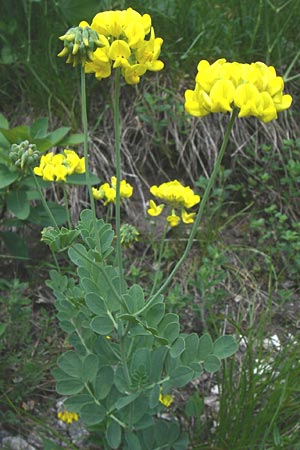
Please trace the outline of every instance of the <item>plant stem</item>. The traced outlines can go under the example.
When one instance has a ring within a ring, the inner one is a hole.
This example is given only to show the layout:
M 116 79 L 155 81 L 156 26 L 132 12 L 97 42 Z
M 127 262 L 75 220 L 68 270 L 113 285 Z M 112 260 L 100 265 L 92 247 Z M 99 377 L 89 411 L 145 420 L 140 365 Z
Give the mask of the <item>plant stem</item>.
M 41 190 L 41 188 L 38 182 L 34 173 L 33 171 L 32 173 L 33 179 L 41 200 L 42 204 L 50 219 L 56 231 L 59 231 L 59 228 L 57 223 L 46 201 Z
M 87 115 L 86 92 L 86 84 L 85 71 L 84 66 L 81 66 L 81 98 L 82 116 L 82 120 L 84 139 L 84 149 L 85 171 L 86 183 L 88 188 L 90 204 L 92 212 L 93 220 L 94 235 L 96 248 L 101 255 L 100 246 L 100 240 L 99 235 L 97 231 L 96 210 L 95 205 L 95 201 L 93 196 L 89 168 L 89 163 L 88 140 L 88 122 Z
M 158 258 L 157 260 L 157 264 L 156 268 L 155 275 L 153 283 L 153 286 L 150 293 L 150 298 L 153 293 L 154 293 L 156 288 L 160 270 L 161 266 L 161 262 L 164 248 L 165 240 L 168 228 L 168 222 L 166 222 L 161 239 Z
M 230 120 L 227 126 L 224 137 L 216 162 L 212 173 L 210 177 L 205 191 L 202 199 L 199 206 L 198 212 L 196 217 L 184 252 L 171 272 L 165 281 L 162 285 L 152 297 L 151 296 L 143 309 L 137 312 L 138 315 L 141 311 L 148 308 L 157 297 L 159 295 L 164 291 L 171 281 L 187 257 L 189 253 L 191 248 L 201 220 L 203 215 L 204 209 L 208 201 L 210 193 L 214 183 L 216 177 L 219 171 L 220 167 L 228 142 L 231 131 L 238 111 L 234 109 L 231 115 Z
M 114 122 L 115 144 L 116 172 L 116 206 L 115 204 L 116 212 L 116 255 L 117 264 L 119 271 L 121 293 L 124 291 L 123 264 L 122 258 L 121 239 L 120 230 L 121 226 L 120 211 L 120 193 L 121 171 L 121 153 L 120 130 L 120 69 L 118 68 L 115 73 L 114 88 L 114 98 L 113 102 Z
M 91 208 L 93 212 L 94 217 L 96 217 L 95 208 L 95 203 L 94 198 L 92 192 L 89 169 L 89 164 L 88 141 L 88 123 L 87 116 L 86 93 L 86 83 L 84 66 L 81 67 L 81 96 L 82 116 L 82 120 L 84 139 L 84 147 L 85 169 L 86 182 L 88 189 Z

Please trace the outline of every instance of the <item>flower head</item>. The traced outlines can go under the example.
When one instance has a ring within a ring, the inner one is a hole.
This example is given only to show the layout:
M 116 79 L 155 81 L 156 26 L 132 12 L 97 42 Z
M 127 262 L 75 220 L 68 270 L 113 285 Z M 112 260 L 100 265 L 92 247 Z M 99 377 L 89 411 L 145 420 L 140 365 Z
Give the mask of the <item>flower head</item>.
M 40 153 L 37 149 L 35 144 L 30 144 L 27 139 L 19 144 L 12 144 L 9 154 L 9 159 L 13 162 L 15 166 L 22 170 L 26 171 L 27 169 L 31 168 L 37 164 L 40 158 Z
M 79 419 L 79 418 L 78 414 L 74 412 L 70 412 L 65 410 L 65 411 L 58 412 L 57 415 L 58 419 L 65 423 L 70 424 L 74 421 L 78 421 Z
M 91 62 L 94 58 L 93 54 L 95 50 L 103 45 L 99 39 L 96 31 L 90 28 L 87 22 L 81 22 L 79 26 L 71 28 L 62 36 L 58 38 L 64 42 L 64 47 L 62 51 L 57 55 L 60 57 L 68 56 L 67 57 L 66 63 L 72 63 L 74 67 L 80 64 L 84 66 L 86 62 Z
M 148 214 L 152 216 L 157 216 L 161 214 L 166 204 L 170 207 L 172 213 L 167 216 L 167 220 L 171 227 L 177 226 L 182 221 L 186 224 L 193 223 L 195 213 L 188 213 L 186 210 L 191 208 L 200 202 L 200 196 L 194 193 L 190 187 L 184 187 L 177 179 L 169 182 L 163 183 L 160 186 L 154 185 L 150 188 L 150 193 L 163 202 L 158 205 L 152 200 L 150 200 L 149 205 Z
M 151 25 L 151 17 L 147 14 L 142 15 L 133 9 L 129 8 L 125 10 L 106 11 L 96 14 L 92 21 L 90 26 L 97 34 L 100 44 L 98 49 L 93 53 L 93 58 L 86 59 L 85 71 L 88 73 L 94 73 L 97 79 L 106 78 L 110 76 L 112 69 L 120 67 L 125 80 L 129 84 L 137 84 L 140 80 L 140 76 L 144 74 L 147 70 L 152 71 L 158 71 L 163 69 L 164 65 L 159 59 L 161 48 L 163 42 L 162 38 L 155 37 L 154 29 Z
M 112 175 L 111 180 L 111 184 L 107 183 L 102 184 L 99 188 L 92 188 L 93 197 L 97 200 L 103 200 L 105 207 L 109 203 L 115 203 L 116 199 L 116 177 Z M 125 181 L 127 180 L 120 180 L 120 198 L 130 198 L 133 192 L 133 188 L 130 184 Z
M 212 64 L 205 60 L 201 60 L 198 65 L 198 72 L 195 80 L 196 82 L 194 90 L 187 90 L 185 93 L 185 106 L 186 112 L 194 116 L 202 117 L 213 112 L 231 112 L 234 107 L 239 109 L 238 117 L 254 116 L 265 123 L 277 118 L 277 113 L 290 107 L 292 100 L 291 95 L 283 94 L 284 84 L 283 79 L 277 75 L 274 66 L 268 66 L 261 62 L 249 64 L 244 64 L 235 62 L 229 63 L 224 58 L 216 61 Z
M 46 181 L 67 182 L 67 177 L 75 173 L 85 173 L 85 161 L 84 157 L 80 158 L 74 150 L 65 149 L 63 155 L 62 153 L 56 154 L 50 152 L 42 156 L 40 160 L 40 165 L 34 168 L 34 174 L 41 177 Z
M 159 396 L 159 402 L 161 403 L 168 408 L 172 404 L 174 400 L 172 395 L 168 394 L 163 395 L 162 392 L 161 392 Z

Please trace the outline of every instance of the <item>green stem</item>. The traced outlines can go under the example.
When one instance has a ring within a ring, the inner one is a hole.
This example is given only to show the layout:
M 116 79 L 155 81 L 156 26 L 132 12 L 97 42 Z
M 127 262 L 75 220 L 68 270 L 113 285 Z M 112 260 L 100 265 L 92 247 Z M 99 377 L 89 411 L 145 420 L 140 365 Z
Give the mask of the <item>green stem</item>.
M 95 203 L 92 191 L 90 176 L 89 169 L 89 164 L 88 141 L 88 122 L 87 115 L 86 92 L 86 83 L 84 66 L 81 67 L 81 92 L 82 114 L 82 120 L 84 139 L 84 147 L 85 169 L 86 182 L 88 189 L 91 208 L 93 212 L 94 217 L 96 217 L 95 208 Z
M 158 279 L 161 266 L 161 262 L 164 248 L 165 240 L 168 228 L 168 222 L 166 222 L 161 239 L 159 251 L 159 253 L 155 270 L 155 275 L 152 288 L 150 293 L 150 297 L 152 296 L 155 291 L 157 284 Z
M 59 231 L 59 228 L 57 223 L 46 201 L 44 197 L 40 186 L 38 182 L 34 173 L 33 171 L 32 174 L 34 181 L 36 187 L 40 197 L 40 199 L 44 208 L 48 215 L 53 225 L 53 227 L 57 230 L 55 231 Z
M 121 153 L 120 130 L 120 69 L 118 68 L 115 73 L 114 94 L 113 106 L 114 118 L 115 147 L 116 169 L 116 203 L 115 207 L 116 213 L 116 255 L 117 265 L 119 269 L 120 284 L 121 288 L 121 292 L 124 291 L 123 264 L 122 258 L 121 239 L 120 230 L 121 226 L 120 209 L 120 193 L 121 171 Z
M 231 117 L 226 129 L 224 137 L 216 162 L 212 173 L 210 177 L 205 191 L 202 199 L 199 206 L 198 212 L 195 219 L 185 250 L 181 257 L 165 281 L 162 285 L 152 297 L 150 297 L 148 301 L 142 309 L 135 314 L 138 315 L 149 307 L 155 300 L 166 288 L 170 283 L 174 276 L 182 265 L 189 253 L 191 248 L 201 220 L 203 215 L 204 209 L 208 201 L 210 193 L 214 183 L 216 177 L 219 171 L 220 167 L 228 142 L 231 131 L 238 111 L 234 109 L 231 115 Z
M 82 120 L 84 139 L 84 149 L 85 171 L 86 183 L 88 188 L 90 204 L 92 212 L 93 220 L 94 235 L 96 248 L 101 255 L 100 246 L 100 241 L 99 234 L 97 231 L 97 220 L 96 215 L 95 200 L 93 196 L 89 168 L 88 138 L 88 122 L 87 115 L 86 92 L 86 82 L 84 66 L 81 66 L 81 91 L 82 113 Z

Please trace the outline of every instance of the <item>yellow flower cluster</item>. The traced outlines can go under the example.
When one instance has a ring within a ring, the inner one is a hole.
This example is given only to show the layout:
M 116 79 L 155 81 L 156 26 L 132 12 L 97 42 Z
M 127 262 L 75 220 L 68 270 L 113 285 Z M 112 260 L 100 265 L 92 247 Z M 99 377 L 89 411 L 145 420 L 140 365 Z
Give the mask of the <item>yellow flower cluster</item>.
M 111 186 L 109 183 L 105 183 L 100 186 L 99 189 L 95 188 L 92 188 L 93 197 L 97 200 L 104 200 L 105 207 L 109 203 L 115 203 L 116 199 L 116 177 L 112 175 L 111 180 Z M 131 198 L 133 191 L 133 187 L 128 183 L 124 180 L 121 180 L 120 185 L 120 198 Z
M 185 109 L 191 115 L 201 117 L 213 112 L 231 112 L 234 107 L 239 109 L 238 117 L 254 116 L 265 123 L 277 118 L 277 113 L 290 107 L 292 100 L 291 95 L 283 95 L 284 83 L 283 79 L 276 74 L 276 69 L 272 66 L 268 66 L 261 62 L 249 64 L 244 64 L 236 62 L 227 62 L 226 59 L 220 59 L 211 64 L 206 60 L 201 60 L 198 65 L 198 72 L 196 78 L 195 90 L 187 90 L 185 93 Z
M 79 418 L 78 414 L 74 412 L 64 411 L 62 412 L 58 412 L 57 415 L 58 419 L 68 424 L 70 424 L 74 421 L 78 421 L 79 419 Z
M 34 168 L 34 174 L 41 177 L 46 181 L 54 181 L 58 182 L 61 181 L 66 182 L 66 177 L 75 173 L 85 173 L 85 162 L 84 157 L 80 158 L 73 150 L 65 149 L 63 154 L 54 154 L 52 151 L 42 156 L 40 160 L 40 165 Z
M 112 68 L 116 68 L 120 67 L 125 80 L 128 84 L 137 84 L 140 80 L 140 76 L 144 74 L 147 70 L 156 71 L 163 69 L 164 65 L 159 59 L 161 47 L 163 40 L 155 37 L 154 29 L 151 25 L 151 17 L 147 14 L 141 15 L 131 7 L 125 10 L 106 11 L 96 14 L 92 21 L 90 27 L 98 33 L 99 40 L 102 46 L 94 51 L 94 58 L 92 62 L 87 62 L 84 70 L 88 73 L 95 73 L 96 79 L 102 79 L 110 76 Z M 87 22 L 80 22 L 81 27 L 89 26 Z M 150 33 L 148 40 L 144 38 Z
M 189 224 L 194 222 L 195 213 L 189 213 L 185 210 L 191 208 L 200 202 L 200 196 L 195 194 L 191 188 L 183 186 L 177 179 L 169 182 L 164 183 L 159 186 L 154 185 L 150 189 L 151 194 L 157 198 L 167 203 L 171 208 L 171 214 L 167 216 L 167 220 L 171 227 L 177 226 L 181 220 L 186 224 Z M 152 200 L 150 200 L 149 205 L 148 214 L 152 216 L 157 216 L 161 214 L 165 206 L 164 203 L 158 205 Z M 179 216 L 177 211 L 179 208 Z

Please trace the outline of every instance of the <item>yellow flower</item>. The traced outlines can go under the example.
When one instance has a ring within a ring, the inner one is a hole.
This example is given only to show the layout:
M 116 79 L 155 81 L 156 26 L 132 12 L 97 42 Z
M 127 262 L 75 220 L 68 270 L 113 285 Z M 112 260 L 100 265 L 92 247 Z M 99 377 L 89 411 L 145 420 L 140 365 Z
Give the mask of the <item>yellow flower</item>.
M 156 216 L 160 215 L 163 210 L 165 205 L 164 204 L 156 205 L 154 201 L 152 200 L 150 200 L 149 203 L 149 207 L 148 211 L 147 211 L 150 216 Z
M 178 216 L 174 213 L 170 214 L 172 215 L 167 216 L 167 220 L 171 227 L 173 227 L 177 226 L 180 222 L 180 217 Z
M 104 183 L 98 188 L 100 189 L 92 188 L 92 192 L 95 199 L 98 200 L 103 199 L 105 207 L 109 203 L 114 203 L 116 200 L 116 177 L 112 175 L 111 180 L 111 185 L 108 183 Z M 128 183 L 124 180 L 120 180 L 120 198 L 130 198 L 133 193 L 133 187 Z
M 104 198 L 104 194 L 103 190 L 99 188 L 99 189 L 92 187 L 92 191 L 93 197 L 97 200 L 103 199 Z
M 187 213 L 185 209 L 189 209 L 191 208 L 200 202 L 200 196 L 195 194 L 191 188 L 183 186 L 177 179 L 169 182 L 163 183 L 159 186 L 155 185 L 151 186 L 150 190 L 151 194 L 169 205 L 171 210 L 171 214 L 167 216 L 167 221 L 171 227 L 177 226 L 181 220 L 186 224 L 193 223 L 193 218 L 196 213 Z M 164 203 L 157 206 L 153 200 L 150 200 L 149 205 L 148 214 L 152 216 L 158 216 L 162 211 L 165 205 Z
M 34 174 L 41 177 L 46 181 L 67 182 L 67 176 L 76 173 L 85 173 L 85 166 L 84 157 L 80 158 L 73 150 L 64 149 L 64 154 L 55 154 L 52 152 L 42 156 L 40 160 L 40 165 L 34 168 Z
M 194 222 L 194 219 L 195 213 L 188 213 L 184 210 L 182 210 L 181 215 L 181 217 L 182 221 L 186 224 L 190 224 Z
M 231 112 L 234 107 L 239 108 L 239 117 L 254 116 L 265 123 L 277 118 L 277 112 L 282 111 L 290 107 L 292 100 L 291 95 L 283 94 L 284 84 L 283 79 L 276 74 L 276 69 L 272 66 L 268 66 L 261 62 L 249 64 L 244 64 L 236 62 L 229 63 L 224 59 L 220 59 L 211 64 L 206 60 L 201 60 L 198 65 L 198 71 L 194 90 L 187 90 L 185 93 L 185 108 L 186 112 L 194 116 L 201 117 L 213 112 Z
M 85 161 L 84 157 L 81 158 L 72 150 L 65 149 L 64 152 L 66 156 L 64 163 L 66 166 L 68 170 L 68 175 L 70 175 L 74 173 L 85 173 Z
M 64 422 L 68 424 L 70 424 L 74 421 L 78 421 L 79 419 L 79 418 L 78 414 L 74 412 L 64 411 L 62 412 L 58 412 L 57 415 L 58 419 L 59 419 Z
M 161 38 L 156 38 L 151 22 L 151 17 L 147 14 L 142 15 L 130 7 L 125 10 L 106 11 L 96 14 L 91 23 L 91 29 L 97 33 L 98 37 L 99 47 L 93 53 L 93 59 L 89 59 L 85 66 L 86 73 L 94 73 L 97 79 L 108 78 L 111 74 L 111 69 L 120 67 L 125 81 L 129 84 L 138 84 L 141 76 L 147 71 L 157 71 L 162 70 L 164 66 L 163 62 L 158 59 L 163 41 Z
M 172 396 L 169 394 L 164 395 L 161 393 L 160 392 L 159 399 L 160 403 L 161 403 L 168 408 L 173 402 L 174 401 Z

